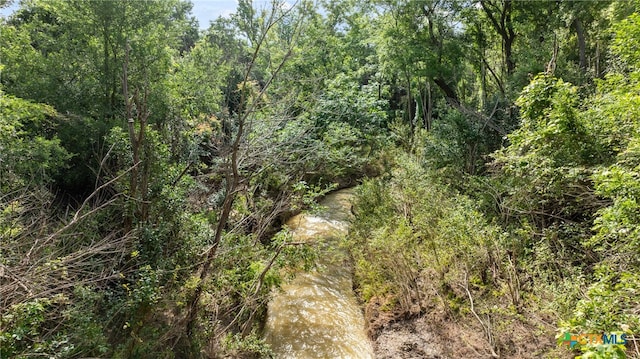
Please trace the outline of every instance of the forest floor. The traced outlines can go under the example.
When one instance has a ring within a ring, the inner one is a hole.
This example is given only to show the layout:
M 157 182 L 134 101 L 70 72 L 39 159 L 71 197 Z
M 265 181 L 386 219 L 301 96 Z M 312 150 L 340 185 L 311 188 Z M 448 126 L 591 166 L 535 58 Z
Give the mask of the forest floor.
M 372 341 L 375 357 L 379 359 L 404 359 L 491 358 L 496 354 L 491 352 L 490 346 L 481 327 L 470 319 L 451 320 L 445 313 L 434 308 L 426 313 L 400 313 L 384 309 L 388 304 L 385 300 L 378 298 L 372 298 L 365 309 L 365 318 L 368 328 L 368 334 Z M 557 350 L 553 336 L 545 335 L 539 338 L 532 334 L 533 328 L 523 323 L 512 322 L 509 330 L 512 334 L 507 338 L 498 338 L 501 344 L 494 346 L 501 358 L 537 358 L 551 356 L 558 358 L 573 357 L 566 351 Z
M 410 359 L 426 358 L 430 359 L 441 358 L 448 358 L 443 347 L 443 342 L 430 330 L 429 326 L 424 317 L 408 319 L 391 323 L 383 328 L 381 330 L 373 342 L 375 357 L 381 359 L 391 359 L 395 358 Z

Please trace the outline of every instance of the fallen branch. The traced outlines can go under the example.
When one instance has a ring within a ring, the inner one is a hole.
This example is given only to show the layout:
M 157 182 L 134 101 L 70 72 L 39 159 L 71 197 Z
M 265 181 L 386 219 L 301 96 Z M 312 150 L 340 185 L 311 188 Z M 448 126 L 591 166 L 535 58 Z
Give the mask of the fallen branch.
M 485 333 L 486 338 L 488 342 L 491 356 L 497 359 L 499 356 L 494 349 L 496 343 L 493 337 L 490 320 L 488 315 L 486 324 L 477 313 L 475 309 L 473 298 L 469 290 L 468 285 L 468 274 L 465 270 L 465 276 L 464 280 L 466 285 L 459 284 L 466 292 L 470 302 L 470 310 L 471 312 L 480 324 L 483 329 Z

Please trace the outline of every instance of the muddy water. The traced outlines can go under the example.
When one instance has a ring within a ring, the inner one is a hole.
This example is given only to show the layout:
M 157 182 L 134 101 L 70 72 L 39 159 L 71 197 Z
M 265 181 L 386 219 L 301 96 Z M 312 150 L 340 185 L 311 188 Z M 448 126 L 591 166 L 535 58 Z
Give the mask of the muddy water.
M 320 203 L 327 209 L 316 215 L 301 214 L 292 218 L 287 224 L 293 231 L 294 239 L 298 241 L 313 241 L 323 248 L 318 265 L 318 269 L 309 273 L 301 273 L 290 283 L 283 286 L 269 304 L 265 338 L 279 358 L 373 358 L 371 345 L 365 333 L 363 316 L 352 290 L 352 278 L 345 252 L 335 249 L 333 239 L 345 233 L 350 212 L 350 200 L 352 193 L 348 190 L 341 190 L 328 196 Z

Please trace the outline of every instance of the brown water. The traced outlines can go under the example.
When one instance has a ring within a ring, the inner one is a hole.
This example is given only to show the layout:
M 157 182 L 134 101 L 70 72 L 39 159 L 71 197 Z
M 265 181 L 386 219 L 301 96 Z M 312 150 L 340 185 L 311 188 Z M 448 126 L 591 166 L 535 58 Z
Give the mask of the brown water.
M 279 358 L 373 358 L 371 345 L 364 331 L 364 318 L 352 290 L 352 276 L 345 253 L 332 245 L 332 240 L 346 233 L 348 219 L 350 215 L 350 199 L 352 195 L 351 190 L 341 190 L 328 195 L 320 204 L 327 208 L 319 214 L 313 215 L 303 214 L 293 217 L 287 224 L 293 231 L 294 239 L 298 241 L 314 241 L 323 247 L 317 270 L 297 275 L 291 283 L 285 284 L 269 303 L 265 338 Z

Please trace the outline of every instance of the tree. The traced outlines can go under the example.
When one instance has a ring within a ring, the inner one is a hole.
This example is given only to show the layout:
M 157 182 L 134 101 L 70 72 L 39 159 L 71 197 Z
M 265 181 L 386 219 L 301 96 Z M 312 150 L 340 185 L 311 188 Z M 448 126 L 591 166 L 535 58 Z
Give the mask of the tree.
M 244 70 L 243 79 L 238 88 L 240 95 L 239 105 L 235 113 L 230 114 L 235 123 L 235 132 L 230 140 L 229 145 L 224 151 L 223 164 L 224 181 L 225 185 L 223 201 L 218 218 L 214 236 L 210 247 L 206 252 L 203 264 L 199 269 L 198 281 L 189 303 L 185 317 L 185 334 L 188 339 L 194 332 L 200 307 L 200 301 L 204 288 L 205 283 L 211 273 L 213 263 L 227 226 L 234 202 L 240 191 L 248 175 L 241 166 L 241 158 L 251 125 L 270 85 L 278 75 L 291 54 L 301 28 L 303 18 L 299 18 L 294 30 L 294 35 L 286 43 L 285 54 L 271 67 L 269 76 L 261 87 L 253 87 L 252 77 L 260 55 L 267 44 L 267 40 L 276 26 L 292 13 L 294 9 L 284 9 L 278 2 L 272 2 L 271 12 L 263 14 L 259 22 L 260 26 L 256 28 L 250 26 L 244 29 L 251 43 L 252 55 Z M 254 24 L 253 12 L 245 8 L 243 14 L 248 16 L 242 24 Z
M 167 48 L 179 48 L 181 34 L 189 29 L 185 11 L 190 9 L 177 0 L 161 2 L 138 2 L 130 4 L 122 2 L 49 1 L 45 2 L 35 1 L 24 5 L 8 20 L 8 26 L 30 42 L 25 48 L 33 52 L 30 62 L 22 62 L 10 52 L 5 53 L 5 71 L 11 75 L 3 78 L 6 90 L 28 98 L 45 101 L 55 106 L 76 113 L 110 119 L 122 113 L 121 88 L 122 65 L 127 36 L 136 52 L 146 45 L 148 71 L 152 71 L 153 63 L 160 63 L 162 58 L 157 56 Z M 142 42 L 131 38 L 134 33 L 153 35 Z M 157 53 L 149 52 L 151 48 L 157 48 Z M 39 77 L 32 77 L 32 73 L 38 73 Z
M 56 120 L 61 117 L 51 106 L 35 103 L 6 94 L 0 90 L 0 189 L 3 194 L 2 199 L 3 205 L 12 202 L 16 194 L 23 188 L 46 186 L 50 184 L 52 180 L 65 166 L 65 162 L 70 158 L 70 154 L 60 145 L 60 141 L 55 134 L 57 125 Z
M 151 97 L 148 102 L 152 122 L 163 122 L 165 114 L 163 100 L 154 95 L 162 93 L 158 87 L 151 90 L 147 85 L 160 83 L 168 70 L 172 58 L 181 44 L 181 36 L 192 29 L 186 13 L 190 8 L 179 0 L 159 2 L 147 1 L 129 3 L 120 1 L 112 2 L 56 1 L 25 2 L 3 27 L 2 59 L 5 66 L 1 80 L 7 92 L 23 98 L 46 102 L 61 112 L 74 114 L 75 121 L 69 121 L 61 135 L 62 144 L 70 152 L 77 154 L 70 160 L 74 179 L 84 178 L 85 184 L 78 181 L 72 185 L 62 178 L 61 184 L 66 188 L 80 188 L 79 193 L 89 193 L 95 181 L 93 170 L 100 166 L 95 158 L 101 158 L 104 150 L 102 138 L 125 114 L 125 101 L 122 94 L 122 80 L 126 46 L 130 47 L 128 83 L 131 88 L 149 88 Z M 76 136 L 80 132 L 86 136 Z
M 591 171 L 589 167 L 597 161 L 597 146 L 589 134 L 585 121 L 576 108 L 578 102 L 577 89 L 564 81 L 545 75 L 539 75 L 523 91 L 517 102 L 522 118 L 522 126 L 509 135 L 510 145 L 496 152 L 494 165 L 503 183 L 508 183 L 506 197 L 502 204 L 504 213 L 512 213 L 516 216 L 526 216 L 541 229 L 559 221 L 571 222 L 587 218 L 598 206 L 600 202 L 593 198 L 592 184 L 589 178 Z
M 498 0 L 494 1 L 488 0 L 481 0 L 480 4 L 483 10 L 495 31 L 500 35 L 502 41 L 503 61 L 507 76 L 513 74 L 516 66 L 513 56 L 513 46 L 516 35 L 513 23 L 513 0 Z
M 456 85 L 461 75 L 463 45 L 455 28 L 455 24 L 459 21 L 457 9 L 458 3 L 444 3 L 440 1 L 426 1 L 428 2 L 385 3 L 389 11 L 380 18 L 382 31 L 377 39 L 378 49 L 382 71 L 388 79 L 403 79 L 406 97 L 404 112 L 413 134 L 416 120 L 416 108 L 420 108 L 420 119 L 425 127 L 430 128 L 433 104 L 431 84 L 436 85 L 441 91 L 445 99 L 455 106 L 461 104 Z M 419 94 L 418 99 L 414 104 L 415 94 Z

